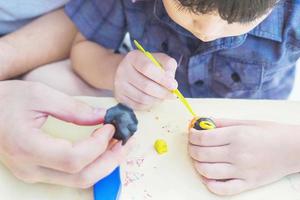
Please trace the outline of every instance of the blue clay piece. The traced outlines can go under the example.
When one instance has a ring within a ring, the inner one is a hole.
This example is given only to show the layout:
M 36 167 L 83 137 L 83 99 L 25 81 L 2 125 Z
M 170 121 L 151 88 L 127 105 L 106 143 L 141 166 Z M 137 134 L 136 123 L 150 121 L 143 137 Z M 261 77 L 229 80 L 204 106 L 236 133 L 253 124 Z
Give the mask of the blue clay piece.
M 132 109 L 122 104 L 119 104 L 107 110 L 104 121 L 104 124 L 113 124 L 115 127 L 116 131 L 113 137 L 114 138 L 118 140 L 121 140 L 123 145 L 128 141 L 128 140 L 137 130 L 138 121 L 134 112 Z
M 104 178 L 94 185 L 94 200 L 118 200 L 120 195 L 121 190 L 121 186 L 120 167 L 117 167 L 111 174 Z

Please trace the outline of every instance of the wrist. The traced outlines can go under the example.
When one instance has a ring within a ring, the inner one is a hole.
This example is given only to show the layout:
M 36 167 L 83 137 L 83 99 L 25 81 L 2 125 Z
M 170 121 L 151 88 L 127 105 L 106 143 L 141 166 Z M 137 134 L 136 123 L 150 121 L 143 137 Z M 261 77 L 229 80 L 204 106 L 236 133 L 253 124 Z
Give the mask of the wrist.
M 102 64 L 103 68 L 101 66 L 97 72 L 97 78 L 94 79 L 92 78 L 89 83 L 93 86 L 99 89 L 112 90 L 114 90 L 114 85 L 117 72 L 118 69 L 120 64 L 124 58 L 126 56 L 122 54 L 112 53 L 110 53 L 103 57 L 106 57 L 106 62 L 105 62 Z

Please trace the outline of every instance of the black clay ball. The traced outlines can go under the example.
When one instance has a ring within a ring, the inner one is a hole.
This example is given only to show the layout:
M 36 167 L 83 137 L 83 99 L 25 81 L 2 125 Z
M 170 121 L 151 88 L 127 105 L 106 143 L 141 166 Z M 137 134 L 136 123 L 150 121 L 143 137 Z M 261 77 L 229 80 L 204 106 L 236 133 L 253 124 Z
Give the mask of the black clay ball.
M 106 115 L 105 114 L 104 124 L 113 124 L 116 130 L 114 135 L 113 138 L 119 140 L 121 140 L 123 145 L 128 141 L 128 140 L 137 130 L 138 121 L 134 112 L 132 109 L 122 104 L 119 104 L 115 106 L 108 109 Z
M 193 125 L 193 128 L 197 130 L 208 130 L 216 128 L 216 126 L 214 122 L 209 118 L 200 118 L 196 120 Z

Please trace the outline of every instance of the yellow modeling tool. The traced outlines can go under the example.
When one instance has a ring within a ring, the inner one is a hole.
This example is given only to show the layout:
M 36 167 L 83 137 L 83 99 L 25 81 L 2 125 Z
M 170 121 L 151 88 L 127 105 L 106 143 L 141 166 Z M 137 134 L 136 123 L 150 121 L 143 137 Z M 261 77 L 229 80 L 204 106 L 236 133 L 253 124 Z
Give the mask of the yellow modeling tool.
M 135 44 L 138 50 L 139 50 L 147 56 L 154 64 L 156 66 L 162 70 L 164 70 L 162 65 L 157 61 L 151 53 L 147 51 L 135 40 L 134 39 L 134 44 Z M 171 92 L 176 95 L 179 99 L 185 106 L 194 117 L 196 117 L 197 116 L 188 102 L 182 94 L 178 89 L 176 89 L 172 91 Z
M 192 122 L 192 127 L 198 130 L 208 130 L 216 128 L 216 126 L 214 122 L 209 118 L 201 117 L 197 117 L 197 116 L 188 102 L 182 94 L 178 89 L 176 89 L 172 91 L 171 92 L 176 95 L 179 99 L 185 106 L 193 116 L 194 118 L 194 120 Z M 134 39 L 134 43 L 138 50 L 139 50 L 147 56 L 154 64 L 154 65 L 162 70 L 164 70 L 162 65 L 156 60 L 152 54 L 144 49 L 141 44 L 140 44 L 135 40 Z

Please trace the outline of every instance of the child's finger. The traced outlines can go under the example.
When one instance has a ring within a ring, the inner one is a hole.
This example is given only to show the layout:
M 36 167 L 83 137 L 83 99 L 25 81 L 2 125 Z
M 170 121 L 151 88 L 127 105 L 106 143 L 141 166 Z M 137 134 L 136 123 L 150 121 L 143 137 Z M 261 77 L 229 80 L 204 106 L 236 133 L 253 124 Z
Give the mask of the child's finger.
M 164 87 L 155 82 L 141 74 L 138 71 L 134 70 L 133 71 L 131 75 L 135 78 L 130 78 L 129 83 L 130 83 L 140 90 L 149 95 L 159 99 L 164 100 L 171 92 Z
M 134 109 L 135 110 L 144 110 L 149 109 L 152 105 L 141 104 L 138 102 L 137 102 L 128 95 L 124 93 L 118 96 L 118 101 Z
M 196 169 L 199 173 L 200 174 L 208 179 L 213 179 L 217 180 L 224 179 L 228 179 L 239 178 L 238 175 L 236 168 L 232 165 L 227 163 L 205 163 L 195 162 L 195 167 Z
M 245 181 L 240 179 L 234 179 L 225 181 L 221 181 L 209 179 L 204 180 L 204 182 L 207 187 L 212 193 L 223 196 L 227 196 L 237 194 L 243 192 L 241 191 L 245 191 L 247 186 Z
M 165 54 L 161 53 L 156 53 L 154 56 L 160 63 L 163 67 L 163 68 L 166 73 L 167 74 L 171 77 L 175 77 L 176 70 L 178 65 L 177 66 L 177 61 L 173 58 L 172 58 Z
M 195 160 L 199 162 L 206 162 L 225 163 L 231 163 L 230 155 L 227 146 L 211 147 L 201 147 L 199 146 L 189 145 L 189 153 L 191 157 Z
M 154 65 L 147 57 L 140 52 L 138 53 L 140 53 L 139 58 L 140 59 L 136 59 L 134 63 L 132 63 L 133 67 L 139 72 L 150 79 L 161 85 L 170 90 L 173 90 L 177 88 L 178 86 L 178 84 L 174 77 L 166 76 L 166 73 L 162 70 Z
M 95 160 L 105 152 L 109 143 L 113 136 L 114 132 L 114 127 L 111 125 L 105 125 L 94 133 L 88 138 L 73 144 L 68 141 L 61 139 L 57 138 L 53 138 L 45 134 L 38 130 L 34 133 L 29 135 L 25 145 L 23 145 L 23 149 L 27 152 L 28 156 L 32 158 L 35 163 L 42 166 L 65 172 L 72 173 L 76 173 L 84 168 Z
M 140 104 L 151 105 L 152 105 L 160 101 L 160 99 L 156 98 L 145 93 L 137 88 L 133 85 L 129 83 L 124 83 L 124 91 L 127 95 L 131 97 L 131 99 L 132 99 Z
M 210 146 L 222 146 L 230 144 L 231 140 L 231 136 L 233 129 L 234 128 L 216 128 L 218 129 L 208 130 L 204 130 L 200 131 L 193 129 L 190 130 L 189 138 L 189 142 L 194 145 L 202 146 L 206 147 L 205 146 L 209 147 Z

